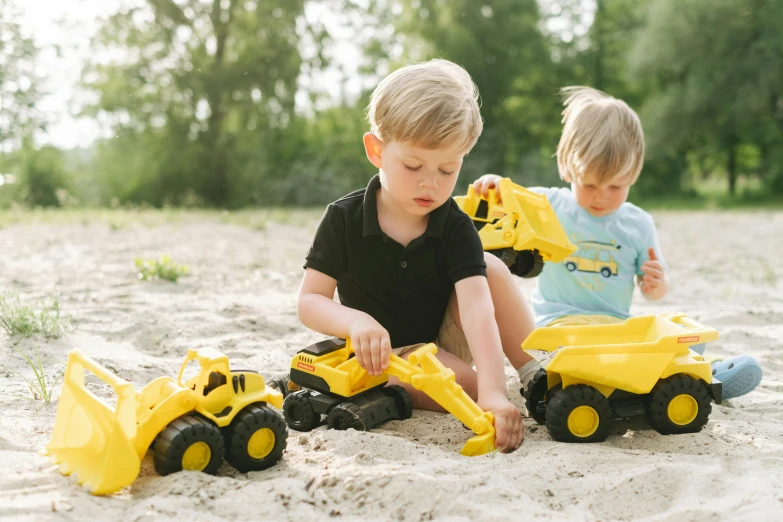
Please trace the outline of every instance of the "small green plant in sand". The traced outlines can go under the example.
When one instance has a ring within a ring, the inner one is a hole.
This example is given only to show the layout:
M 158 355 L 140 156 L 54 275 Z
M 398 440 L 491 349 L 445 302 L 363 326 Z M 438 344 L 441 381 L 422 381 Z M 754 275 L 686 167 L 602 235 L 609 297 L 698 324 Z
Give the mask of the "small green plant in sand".
M 45 301 L 35 308 L 21 304 L 17 293 L 10 292 L 0 293 L 0 326 L 7 331 L 9 335 L 21 335 L 29 337 L 39 333 L 48 338 L 57 338 L 61 336 L 64 330 L 61 319 L 59 302 L 57 297 L 53 297 L 47 302 Z
M 140 279 L 146 280 L 157 279 L 162 279 L 175 282 L 181 277 L 190 274 L 188 266 L 176 263 L 167 255 L 163 255 L 159 260 L 136 258 L 135 265 L 139 271 L 138 275 Z
M 62 377 L 62 373 L 47 376 L 44 370 L 41 362 L 40 355 L 36 349 L 34 360 L 27 354 L 15 346 L 14 348 L 17 352 L 22 355 L 33 372 L 34 377 L 30 379 L 20 372 L 10 368 L 10 371 L 18 375 L 24 379 L 31 393 L 33 400 L 43 400 L 45 404 L 50 404 L 54 388 L 58 383 Z

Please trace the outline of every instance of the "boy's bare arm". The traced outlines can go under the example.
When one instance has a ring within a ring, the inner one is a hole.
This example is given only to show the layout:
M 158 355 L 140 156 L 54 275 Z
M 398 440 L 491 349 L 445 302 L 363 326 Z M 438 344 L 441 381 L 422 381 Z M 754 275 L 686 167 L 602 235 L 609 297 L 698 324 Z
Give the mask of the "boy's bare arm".
M 297 311 L 300 321 L 309 328 L 327 335 L 343 338 L 351 337 L 354 350 L 359 364 L 372 375 L 378 375 L 388 367 L 391 350 L 390 336 L 386 330 L 371 316 L 361 311 L 347 307 L 333 300 L 337 283 L 335 279 L 316 270 L 307 268 L 301 284 L 297 302 Z
M 496 446 L 514 450 L 521 444 L 524 437 L 524 428 L 519 410 L 509 402 L 504 369 L 504 357 L 499 331 L 495 319 L 493 303 L 486 277 L 475 276 L 458 281 L 455 286 L 461 325 L 466 337 L 475 363 L 478 381 L 478 404 L 485 410 L 491 411 L 495 414 Z

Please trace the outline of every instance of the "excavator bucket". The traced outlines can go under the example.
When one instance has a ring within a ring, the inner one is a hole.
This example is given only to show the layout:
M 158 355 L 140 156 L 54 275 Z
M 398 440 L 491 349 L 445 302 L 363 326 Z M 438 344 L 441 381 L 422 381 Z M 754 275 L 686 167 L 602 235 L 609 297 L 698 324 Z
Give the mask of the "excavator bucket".
M 476 435 L 468 440 L 460 451 L 460 454 L 466 456 L 478 456 L 490 453 L 496 450 L 495 441 L 495 432 L 493 431 L 480 435 Z
M 111 494 L 132 483 L 139 474 L 141 460 L 133 445 L 133 440 L 136 434 L 136 394 L 131 383 L 116 376 L 81 351 L 77 349 L 70 352 L 64 376 L 62 393 L 59 402 L 52 437 L 45 451 L 59 467 L 63 475 L 77 474 L 79 484 L 83 484 L 95 495 Z M 113 387 L 118 398 L 114 409 L 85 388 L 85 370 L 88 370 Z

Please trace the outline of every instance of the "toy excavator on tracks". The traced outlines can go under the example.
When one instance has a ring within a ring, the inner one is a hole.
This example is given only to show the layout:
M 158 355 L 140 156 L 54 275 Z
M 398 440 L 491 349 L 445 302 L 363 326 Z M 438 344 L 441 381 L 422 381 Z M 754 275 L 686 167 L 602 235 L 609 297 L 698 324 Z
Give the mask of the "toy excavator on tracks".
M 486 199 L 469 186 L 467 196 L 453 197 L 457 204 L 474 222 L 485 250 L 499 257 L 509 268 L 512 273 L 524 278 L 532 278 L 540 275 L 545 262 L 561 262 L 578 248 L 569 242 L 568 238 L 546 196 L 535 193 L 514 183 L 508 178 L 504 178 L 499 183 L 497 188 L 489 191 Z
M 185 469 L 215 473 L 224 460 L 242 472 L 265 469 L 279 461 L 286 446 L 287 428 L 281 412 L 268 408 L 267 403 L 281 409 L 283 394 L 266 384 L 262 376 L 251 370 L 230 370 L 228 357 L 212 348 L 189 349 L 177 378 L 161 377 L 150 383 L 138 394 L 131 383 L 117 376 L 78 349 L 70 351 L 51 439 L 45 450 L 59 466 L 64 476 L 76 472 L 80 484 L 85 484 L 95 495 L 110 494 L 132 483 L 139 474 L 141 461 L 150 447 L 154 450 L 155 470 L 164 475 Z M 112 387 L 118 398 L 113 408 L 85 387 L 85 370 L 90 372 Z M 183 374 L 190 361 L 197 361 L 201 369 L 197 375 L 183 383 Z
M 488 453 L 495 449 L 494 415 L 490 412 L 484 412 L 456 382 L 454 372 L 444 366 L 435 356 L 438 347 L 431 343 L 421 347 L 409 355 L 407 360 L 392 354 L 388 368 L 380 376 L 370 376 L 353 355 L 351 341 L 336 338 L 317 343 L 301 350 L 292 360 L 289 376 L 275 379 L 274 384 L 286 394 L 283 410 L 289 428 L 299 431 L 309 431 L 322 424 L 325 415 L 328 428 L 343 430 L 350 428 L 362 431 L 371 429 L 381 423 L 390 420 L 404 420 L 411 416 L 413 408 L 409 394 L 402 386 L 387 385 L 389 374 L 425 393 L 475 433 L 462 449 L 460 454 L 472 456 Z

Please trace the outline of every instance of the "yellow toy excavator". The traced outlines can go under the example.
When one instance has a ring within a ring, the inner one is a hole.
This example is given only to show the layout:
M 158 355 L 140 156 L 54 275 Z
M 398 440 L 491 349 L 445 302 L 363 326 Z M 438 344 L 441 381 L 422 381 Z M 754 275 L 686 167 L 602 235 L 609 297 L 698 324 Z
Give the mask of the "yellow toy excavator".
M 45 450 L 60 467 L 62 474 L 77 473 L 80 484 L 86 484 L 94 495 L 110 494 L 132 483 L 139 474 L 141 461 L 150 447 L 154 450 L 155 471 L 164 475 L 185 469 L 215 473 L 224 459 L 241 472 L 268 468 L 280 459 L 286 446 L 287 427 L 281 413 L 266 406 L 282 407 L 283 397 L 280 392 L 266 385 L 262 376 L 250 370 L 230 370 L 228 357 L 212 348 L 189 349 L 176 380 L 165 376 L 154 380 L 137 393 L 130 382 L 120 378 L 78 349 L 70 351 L 51 440 Z M 112 408 L 85 387 L 85 370 L 90 372 L 112 387 L 117 396 L 116 406 Z M 197 375 L 183 383 L 183 374 L 191 361 L 197 361 L 201 368 Z
M 542 270 L 545 262 L 561 262 L 578 248 L 570 243 L 564 230 L 546 197 L 513 183 L 509 178 L 504 178 L 499 183 L 497 188 L 489 191 L 487 198 L 482 197 L 469 185 L 467 196 L 453 197 L 459 207 L 472 219 L 478 230 L 484 249 L 500 258 L 509 268 L 511 272 L 521 277 L 530 278 L 538 276 Z M 497 201 L 499 192 L 501 202 Z
M 719 405 L 722 400 L 722 383 L 712 376 L 711 364 L 698 353 L 703 344 L 718 339 L 718 332 L 679 313 L 632 317 L 619 324 L 580 326 L 559 326 L 539 328 L 533 331 L 522 344 L 523 349 L 538 359 L 543 368 L 533 377 L 524 393 L 529 413 L 540 424 L 545 424 L 552 439 L 564 442 L 599 442 L 606 439 L 613 419 L 645 415 L 651 427 L 663 435 L 699 432 L 708 421 L 712 401 Z
M 469 439 L 460 452 L 464 455 L 473 456 L 488 453 L 495 449 L 494 415 L 490 412 L 484 412 L 456 382 L 454 372 L 444 366 L 435 356 L 438 347 L 431 343 L 421 347 L 409 355 L 407 360 L 392 354 L 386 372 L 379 376 L 370 376 L 353 355 L 352 341 L 335 338 L 317 343 L 301 350 L 292 360 L 288 381 L 284 378 L 277 378 L 274 384 L 286 394 L 283 410 L 289 428 L 299 431 L 309 431 L 321 424 L 324 414 L 328 428 L 368 430 L 383 422 L 393 419 L 402 420 L 410 417 L 413 409 L 410 397 L 403 387 L 395 385 L 386 386 L 388 375 L 392 375 L 424 392 L 474 432 L 475 436 Z

